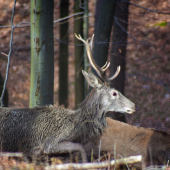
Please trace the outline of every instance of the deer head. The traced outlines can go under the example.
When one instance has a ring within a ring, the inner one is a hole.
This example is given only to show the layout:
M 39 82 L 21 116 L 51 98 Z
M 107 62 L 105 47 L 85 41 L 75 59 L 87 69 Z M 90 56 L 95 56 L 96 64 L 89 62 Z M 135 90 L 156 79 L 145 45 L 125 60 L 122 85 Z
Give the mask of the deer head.
M 96 77 L 91 71 L 88 71 L 88 74 L 86 71 L 82 70 L 82 72 L 88 83 L 92 88 L 93 86 L 93 91 L 95 91 L 95 94 L 93 97 L 93 100 L 95 100 L 100 103 L 101 112 L 105 112 L 105 113 L 110 111 L 121 112 L 125 112 L 130 114 L 134 112 L 135 112 L 135 105 L 130 100 L 125 97 L 118 91 L 110 86 L 110 81 L 117 77 L 120 71 L 120 65 L 117 69 L 116 73 L 112 76 L 109 78 L 108 79 L 105 75 L 105 72 L 108 68 L 110 64 L 110 62 L 105 64 L 104 66 L 100 68 L 96 63 L 94 60 L 94 58 L 92 56 L 92 45 L 94 34 L 92 37 L 90 43 L 88 38 L 86 42 L 80 35 L 78 37 L 75 33 L 76 38 L 83 42 L 84 43 L 86 47 L 87 53 L 88 58 L 91 65 L 97 73 L 100 78 Z M 90 96 L 93 94 L 94 94 L 92 91 L 92 93 Z

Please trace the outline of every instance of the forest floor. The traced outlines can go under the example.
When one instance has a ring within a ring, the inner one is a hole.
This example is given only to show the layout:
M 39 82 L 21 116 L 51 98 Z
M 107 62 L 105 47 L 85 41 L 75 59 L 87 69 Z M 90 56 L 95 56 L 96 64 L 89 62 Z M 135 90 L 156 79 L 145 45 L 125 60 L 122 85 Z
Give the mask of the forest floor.
M 153 128 L 160 130 L 164 130 L 170 133 L 170 30 L 170 15 L 166 14 L 161 14 L 156 12 L 152 12 L 148 10 L 149 9 L 166 13 L 170 12 L 170 0 L 131 0 L 132 3 L 148 8 L 148 9 L 144 9 L 137 7 L 134 5 L 129 5 L 128 40 L 126 62 L 126 78 L 125 95 L 137 105 L 137 111 L 135 114 L 126 116 L 128 123 L 134 125 Z M 7 88 L 9 95 L 9 107 L 20 108 L 29 107 L 30 75 L 30 27 L 25 24 L 27 26 L 16 28 L 14 31 L 13 44 Z M 74 110 L 74 74 L 75 76 L 74 67 L 74 29 L 73 25 L 74 19 L 72 16 L 69 20 L 69 45 L 69 72 L 69 108 Z M 26 0 L 18 0 L 16 4 L 14 23 L 15 25 L 21 22 L 30 22 L 30 1 Z M 0 26 L 10 26 L 11 13 L 13 5 L 13 0 L 2 0 L 0 7 L 1 15 L 0 22 Z M 59 42 L 54 39 L 55 66 L 54 77 L 54 105 L 58 106 L 58 64 Z M 4 28 L 0 28 L 0 52 L 7 53 L 8 55 L 11 29 L 10 27 Z M 89 38 L 93 34 L 94 26 L 95 0 L 91 0 L 89 4 L 90 15 L 89 20 Z M 0 53 L 0 71 L 4 78 L 5 77 L 6 71 L 7 57 Z M 55 0 L 54 16 L 54 20 L 59 19 L 59 1 Z M 54 34 L 56 39 L 59 39 L 59 22 L 54 24 Z M 73 2 L 71 0 L 69 9 L 70 15 L 73 14 Z M 6 160 L 10 165 L 15 164 L 15 161 L 9 162 Z M 0 169 L 3 169 L 0 162 Z

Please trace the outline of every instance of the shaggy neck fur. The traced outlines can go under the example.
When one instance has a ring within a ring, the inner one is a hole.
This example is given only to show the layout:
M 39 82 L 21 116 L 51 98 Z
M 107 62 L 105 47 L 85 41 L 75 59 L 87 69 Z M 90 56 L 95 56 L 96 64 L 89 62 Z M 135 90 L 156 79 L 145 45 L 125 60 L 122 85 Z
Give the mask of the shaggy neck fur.
M 90 141 L 96 139 L 96 137 L 100 137 L 101 133 L 102 135 L 103 130 L 106 126 L 107 125 L 105 117 L 105 114 L 102 109 L 100 103 L 101 103 L 100 100 L 101 96 L 99 95 L 97 95 L 96 90 L 98 89 L 93 89 L 91 92 L 83 102 L 80 107 L 76 112 L 76 115 L 75 120 L 76 124 L 75 129 L 78 129 L 77 134 L 77 136 L 79 140 L 78 142 L 83 143 L 85 143 L 90 140 Z M 91 100 L 92 99 L 94 100 Z

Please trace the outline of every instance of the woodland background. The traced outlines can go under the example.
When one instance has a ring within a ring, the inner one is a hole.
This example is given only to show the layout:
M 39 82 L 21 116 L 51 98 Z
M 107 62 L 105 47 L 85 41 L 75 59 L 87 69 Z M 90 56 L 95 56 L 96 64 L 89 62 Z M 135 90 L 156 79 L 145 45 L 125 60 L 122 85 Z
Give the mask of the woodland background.
M 127 97 L 136 104 L 137 110 L 133 115 L 126 115 L 127 122 L 134 125 L 155 128 L 161 130 L 165 130 L 170 132 L 170 30 L 170 14 L 160 14 L 157 10 L 166 13 L 170 12 L 170 0 L 131 0 L 129 5 L 127 50 L 126 55 L 126 68 L 125 91 L 125 96 Z M 14 29 L 13 46 L 7 87 L 9 96 L 9 103 L 8 107 L 20 108 L 29 107 L 30 75 L 30 26 L 23 26 Z M 3 26 L 10 26 L 10 21 L 12 12 L 13 2 L 12 0 L 1 0 L 0 7 L 1 14 L 0 21 L 0 52 L 8 53 L 11 29 L 12 28 Z M 68 20 L 69 26 L 68 30 L 69 34 L 68 40 L 69 50 L 68 54 L 69 66 L 69 76 L 69 93 L 68 108 L 75 109 L 75 70 L 74 65 L 75 61 L 74 54 L 74 17 L 70 17 Z M 58 66 L 59 52 L 59 43 L 63 42 L 59 37 L 59 30 L 60 22 L 56 22 L 54 25 L 54 58 L 54 103 L 55 107 L 59 104 L 58 100 L 59 88 Z M 14 19 L 14 25 L 15 25 L 21 22 L 30 22 L 30 1 L 26 0 L 17 0 Z M 88 1 L 89 13 L 89 33 L 88 37 L 91 37 L 94 32 L 95 17 L 95 0 Z M 4 79 L 6 72 L 7 57 L 1 54 L 0 55 L 0 72 Z M 54 20 L 59 19 L 59 9 L 60 1 L 56 0 L 54 2 Z M 74 1 L 69 1 L 69 15 L 74 14 L 73 8 L 74 4 Z M 111 39 L 111 42 L 116 45 L 117 42 Z M 113 52 L 109 49 L 109 55 Z M 150 9 L 153 10 L 151 13 Z
M 170 133 L 170 9 L 170 0 L 130 0 L 129 2 L 128 23 L 124 22 L 127 26 L 128 29 L 124 31 L 127 35 L 127 40 L 118 42 L 111 38 L 110 45 L 106 38 L 99 42 L 109 47 L 108 58 L 109 61 L 113 53 L 111 46 L 116 46 L 120 54 L 123 52 L 119 48 L 127 45 L 126 50 L 125 85 L 124 90 L 125 96 L 135 103 L 137 110 L 133 115 L 126 115 L 126 121 L 130 124 L 139 126 L 155 128 L 159 130 L 164 130 Z M 29 107 L 31 62 L 30 31 L 30 0 L 17 0 L 15 10 L 14 21 L 14 25 L 24 22 L 21 26 L 14 29 L 11 58 L 9 70 L 9 76 L 7 84 L 8 96 L 8 107 L 19 108 Z M 75 72 L 75 49 L 81 44 L 74 44 L 74 25 L 75 17 L 68 17 L 68 20 L 64 20 L 60 22 L 55 22 L 54 25 L 54 107 L 63 104 L 59 102 L 59 54 L 60 46 L 64 44 L 68 44 L 68 100 L 66 105 L 70 109 L 75 109 L 76 103 L 75 98 L 76 86 L 75 75 L 79 72 Z M 7 63 L 7 57 L 1 53 L 2 52 L 8 54 L 11 30 L 10 23 L 14 1 L 12 0 L 0 0 L 0 72 L 1 75 L 0 80 L 5 78 Z M 26 164 L 23 162 L 19 164 L 14 160 L 9 160 L 8 158 L 0 157 L 0 169 L 10 169 L 14 168 L 23 169 L 44 169 L 44 165 L 38 167 L 33 164 Z M 88 16 L 89 22 L 88 37 L 91 37 L 94 32 L 95 24 L 96 6 L 97 0 L 92 0 L 88 2 L 89 13 Z M 60 39 L 60 25 L 68 22 L 68 40 Z M 54 21 L 60 19 L 60 0 L 54 0 Z M 69 16 L 74 15 L 74 3 L 78 2 L 81 7 L 82 1 L 77 1 L 69 0 Z M 122 10 L 123 8 L 119 0 L 117 0 L 117 4 Z M 75 19 L 78 20 L 83 16 L 79 16 Z M 79 94 L 80 98 L 85 95 Z M 60 160 L 56 160 L 60 162 L 53 162 L 56 163 L 61 163 Z M 109 75 L 109 71 L 108 69 L 107 75 Z

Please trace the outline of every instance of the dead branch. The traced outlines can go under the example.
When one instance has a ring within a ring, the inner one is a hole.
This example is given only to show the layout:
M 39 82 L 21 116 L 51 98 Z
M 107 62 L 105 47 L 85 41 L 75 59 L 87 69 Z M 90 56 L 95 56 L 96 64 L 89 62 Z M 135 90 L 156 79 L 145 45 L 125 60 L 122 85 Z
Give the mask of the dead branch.
M 23 154 L 20 152 L 0 152 L 0 157 L 23 157 Z
M 11 21 L 11 25 L 12 29 L 11 28 L 11 33 L 10 46 L 9 44 L 10 47 L 8 55 L 8 60 L 7 64 L 6 73 L 4 84 L 3 89 L 0 100 L 1 106 L 2 108 L 4 104 L 3 102 L 3 98 L 5 91 L 8 78 L 9 70 L 10 62 L 10 58 L 12 50 L 13 33 L 14 29 L 13 21 L 15 9 L 16 0 L 14 0 L 14 3 L 12 11 Z
M 56 165 L 47 166 L 46 165 L 45 170 L 61 170 L 78 169 L 89 169 L 94 168 L 92 169 L 97 168 L 104 168 L 115 165 L 116 164 L 122 164 L 126 163 L 126 164 L 130 163 L 134 163 L 141 162 L 142 160 L 142 156 L 140 155 L 136 155 L 138 156 L 132 156 L 125 158 L 118 159 L 114 160 L 101 162 L 97 163 L 77 163 L 79 164 L 75 163 L 72 163 Z
M 121 1 L 126 2 L 134 6 L 141 8 L 150 12 L 158 13 L 159 14 L 170 15 L 170 13 L 168 12 L 163 12 L 155 10 L 154 10 L 144 7 L 141 6 L 133 3 L 126 0 L 123 0 Z

